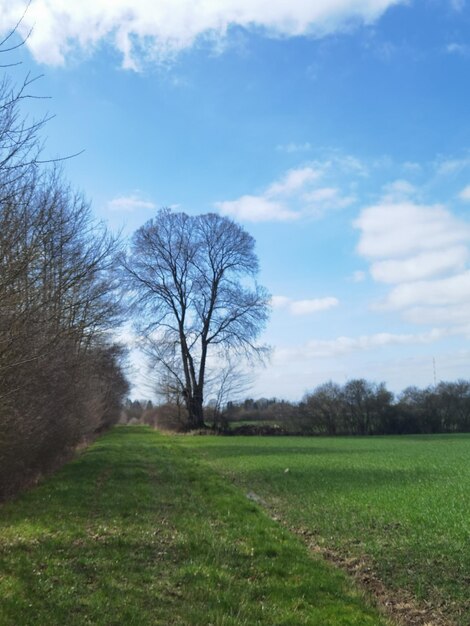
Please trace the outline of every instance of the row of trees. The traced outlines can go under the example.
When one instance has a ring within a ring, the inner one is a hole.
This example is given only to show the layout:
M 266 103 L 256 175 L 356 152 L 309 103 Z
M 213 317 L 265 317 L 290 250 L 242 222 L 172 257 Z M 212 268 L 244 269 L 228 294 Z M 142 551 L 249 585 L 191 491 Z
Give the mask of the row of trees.
M 272 432 L 269 425 L 280 432 L 316 435 L 360 435 L 415 434 L 470 432 L 470 381 L 443 382 L 427 388 L 408 387 L 396 397 L 382 383 L 378 384 L 361 379 L 354 379 L 342 385 L 332 382 L 322 384 L 306 395 L 300 403 L 292 403 L 276 399 L 246 400 L 240 403 L 229 403 L 225 410 L 226 422 L 234 424 L 242 422 L 251 423 L 254 431 Z
M 121 368 L 122 349 L 109 340 L 109 331 L 118 320 L 119 310 L 114 273 L 117 251 L 116 240 L 92 220 L 89 205 L 64 182 L 56 164 L 41 162 L 41 130 L 46 120 L 31 121 L 23 115 L 22 104 L 29 98 L 32 81 L 28 79 L 18 87 L 5 77 L 0 86 L 0 497 L 8 495 L 29 478 L 53 466 L 67 450 L 87 435 L 118 419 L 122 399 L 129 389 Z M 8 48 L 8 37 L 2 48 Z

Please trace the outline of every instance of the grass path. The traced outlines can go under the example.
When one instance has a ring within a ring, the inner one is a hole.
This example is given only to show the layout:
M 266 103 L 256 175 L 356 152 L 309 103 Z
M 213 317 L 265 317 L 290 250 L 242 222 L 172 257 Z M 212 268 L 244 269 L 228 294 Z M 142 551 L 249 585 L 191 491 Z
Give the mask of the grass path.
M 384 626 L 384 622 L 354 589 L 343 574 L 311 556 L 301 542 L 269 518 L 237 488 L 229 484 L 203 462 L 170 439 L 142 427 L 117 428 L 42 485 L 0 508 L 0 625 L 5 626 L 67 626 L 198 625 L 203 626 L 248 625 Z

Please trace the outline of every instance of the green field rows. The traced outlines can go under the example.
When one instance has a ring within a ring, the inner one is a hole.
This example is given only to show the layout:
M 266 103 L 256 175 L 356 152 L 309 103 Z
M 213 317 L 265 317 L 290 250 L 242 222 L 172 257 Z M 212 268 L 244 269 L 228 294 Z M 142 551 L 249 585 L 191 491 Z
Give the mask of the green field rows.
M 196 452 L 215 470 L 223 473 L 244 490 L 257 494 L 265 503 L 267 508 L 283 520 L 288 527 L 302 530 L 310 542 L 348 558 L 366 558 L 376 576 L 399 597 L 404 591 L 418 599 L 422 605 L 438 608 L 460 626 L 469 626 L 470 619 L 470 436 L 466 435 L 348 438 L 244 437 L 229 438 L 199 437 L 179 438 L 179 445 Z
M 276 445 L 267 442 L 169 438 L 143 427 L 121 427 L 108 434 L 43 485 L 0 507 L 0 626 L 108 626 L 159 625 L 202 626 L 255 625 L 382 626 L 386 624 L 354 588 L 346 576 L 312 555 L 300 540 L 268 517 L 260 507 L 200 458 L 202 453 L 224 471 L 236 471 L 241 481 L 256 482 L 256 488 L 270 481 L 263 480 L 283 465 L 285 458 Z M 292 476 L 280 478 L 295 482 L 298 469 L 293 469 L 298 455 L 292 449 Z M 266 454 L 252 455 L 252 451 L 267 445 Z

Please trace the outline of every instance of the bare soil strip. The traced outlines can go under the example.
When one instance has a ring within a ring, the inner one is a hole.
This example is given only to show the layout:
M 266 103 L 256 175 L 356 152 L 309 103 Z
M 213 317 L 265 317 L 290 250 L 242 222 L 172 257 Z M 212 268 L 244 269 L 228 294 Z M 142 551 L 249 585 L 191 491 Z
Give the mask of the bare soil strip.
M 407 590 L 392 591 L 385 586 L 374 571 L 372 561 L 365 556 L 357 557 L 346 556 L 318 544 L 315 539 L 315 534 L 307 529 L 290 527 L 277 515 L 270 515 L 273 519 L 279 522 L 300 538 L 312 553 L 321 555 L 324 559 L 345 571 L 354 578 L 359 587 L 372 597 L 376 605 L 381 612 L 399 626 L 463 626 L 447 618 L 442 611 L 446 607 L 439 607 L 430 602 L 419 602 Z

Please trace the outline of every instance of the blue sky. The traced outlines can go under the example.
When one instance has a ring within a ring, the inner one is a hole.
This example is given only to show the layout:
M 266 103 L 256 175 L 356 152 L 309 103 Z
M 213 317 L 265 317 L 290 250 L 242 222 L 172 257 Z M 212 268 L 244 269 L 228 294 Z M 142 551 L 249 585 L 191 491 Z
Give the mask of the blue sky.
M 261 265 L 260 281 L 273 295 L 273 314 L 262 340 L 274 347 L 270 365 L 258 371 L 251 394 L 299 399 L 306 391 L 329 379 L 342 383 L 355 376 L 386 383 L 395 392 L 411 384 L 422 386 L 434 383 L 434 362 L 437 379 L 469 378 L 470 349 L 470 8 L 464 0 L 290 0 L 218 0 L 123 0 L 64 3 L 59 0 L 33 0 L 20 29 L 35 25 L 25 47 L 13 55 L 24 63 L 10 71 L 20 78 L 28 71 L 44 75 L 35 91 L 51 99 L 30 103 L 35 115 L 46 109 L 57 116 L 47 125 L 45 154 L 49 157 L 85 151 L 65 165 L 67 177 L 90 199 L 95 216 L 129 235 L 164 205 L 193 213 L 217 211 L 236 219 L 255 237 Z M 19 0 L 0 0 L 0 23 L 5 30 L 14 23 L 26 4 Z M 134 393 L 148 395 L 141 385 Z

